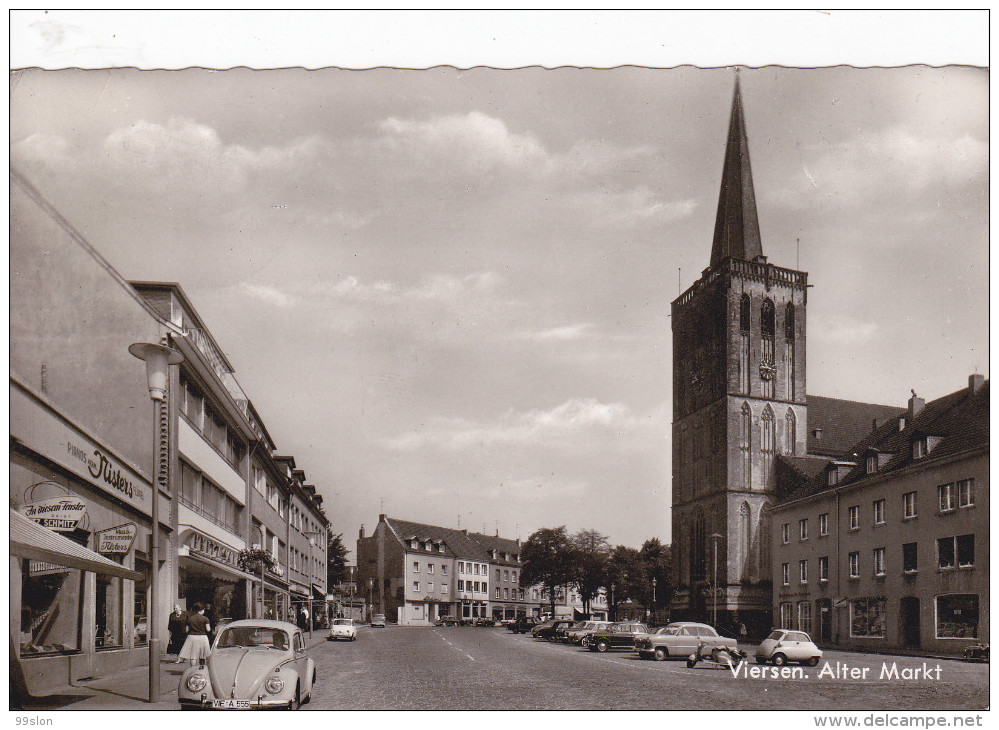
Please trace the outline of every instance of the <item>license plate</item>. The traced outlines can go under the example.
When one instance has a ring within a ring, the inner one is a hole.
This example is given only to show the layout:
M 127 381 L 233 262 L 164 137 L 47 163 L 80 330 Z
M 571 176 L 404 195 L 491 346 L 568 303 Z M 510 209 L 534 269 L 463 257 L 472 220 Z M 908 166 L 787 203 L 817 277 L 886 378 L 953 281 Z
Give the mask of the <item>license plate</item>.
M 215 699 L 211 701 L 213 709 L 250 709 L 251 705 L 251 700 L 235 699 Z

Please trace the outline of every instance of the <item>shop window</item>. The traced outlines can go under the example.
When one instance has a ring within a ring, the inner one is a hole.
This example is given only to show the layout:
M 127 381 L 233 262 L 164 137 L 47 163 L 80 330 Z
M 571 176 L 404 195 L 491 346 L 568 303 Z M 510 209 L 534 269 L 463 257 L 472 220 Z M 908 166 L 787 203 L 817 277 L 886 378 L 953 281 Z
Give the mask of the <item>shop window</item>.
M 142 574 L 142 579 L 135 582 L 134 587 L 133 634 L 133 645 L 138 646 L 144 646 L 148 644 L 149 637 L 148 628 L 148 595 L 150 575 L 150 563 L 136 557 L 134 570 Z
M 809 634 L 812 630 L 812 624 L 811 603 L 807 601 L 802 601 L 797 604 L 798 612 L 798 629 Z
M 21 657 L 79 651 L 80 644 L 82 572 L 58 565 L 25 559 L 21 562 L 22 570 L 20 638 L 19 643 Z
M 936 601 L 936 638 L 941 639 L 948 639 L 955 638 L 959 639 L 978 638 L 979 610 L 979 599 L 977 594 L 954 594 L 937 596 Z
M 792 624 L 793 622 L 793 605 L 790 603 L 780 603 L 780 621 L 781 623 L 780 628 L 786 629 L 790 629 L 794 628 Z
M 98 574 L 96 578 L 96 610 L 95 614 L 96 632 L 96 645 L 97 649 L 106 648 L 119 648 L 123 646 L 123 603 L 122 579 L 110 577 Z
M 872 638 L 885 638 L 885 608 L 886 602 L 884 598 L 861 598 L 851 601 L 850 606 L 851 617 L 850 630 L 851 637 Z

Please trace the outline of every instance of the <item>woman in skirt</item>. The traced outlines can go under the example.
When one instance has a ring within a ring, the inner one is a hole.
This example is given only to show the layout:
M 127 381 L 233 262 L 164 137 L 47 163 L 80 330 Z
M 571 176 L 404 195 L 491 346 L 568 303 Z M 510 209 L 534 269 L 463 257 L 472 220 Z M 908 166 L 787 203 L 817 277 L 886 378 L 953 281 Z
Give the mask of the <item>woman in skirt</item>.
M 193 605 L 194 611 L 188 618 L 188 633 L 178 659 L 189 659 L 192 667 L 202 659 L 207 659 L 210 652 L 210 645 L 208 639 L 208 634 L 211 628 L 208 620 L 205 616 L 205 607 L 200 602 Z

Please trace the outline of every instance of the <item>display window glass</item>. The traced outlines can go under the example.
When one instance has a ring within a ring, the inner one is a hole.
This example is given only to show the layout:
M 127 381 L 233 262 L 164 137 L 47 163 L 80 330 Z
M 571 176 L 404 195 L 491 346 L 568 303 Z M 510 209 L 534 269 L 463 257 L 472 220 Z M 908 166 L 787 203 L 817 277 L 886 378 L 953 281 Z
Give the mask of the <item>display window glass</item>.
M 22 560 L 21 592 L 20 655 L 24 657 L 80 651 L 82 571 L 58 565 L 32 560 Z

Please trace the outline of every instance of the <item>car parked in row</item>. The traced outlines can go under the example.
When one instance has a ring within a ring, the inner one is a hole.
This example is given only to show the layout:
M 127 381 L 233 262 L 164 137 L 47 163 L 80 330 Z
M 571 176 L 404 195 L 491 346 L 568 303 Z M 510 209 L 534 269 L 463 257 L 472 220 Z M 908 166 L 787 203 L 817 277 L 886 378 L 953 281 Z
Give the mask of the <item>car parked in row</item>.
M 539 639 L 554 640 L 557 630 L 573 623 L 571 620 L 559 619 L 555 620 L 551 620 L 537 626 L 532 629 L 532 637 Z
M 737 650 L 737 640 L 722 636 L 712 627 L 706 624 L 693 622 L 673 622 L 635 640 L 635 648 L 641 658 L 645 659 L 652 658 L 659 661 L 669 658 L 686 658 L 695 653 L 701 644 L 710 644 L 714 646 L 723 646 Z
M 599 631 L 604 629 L 612 623 L 608 621 L 584 621 L 581 626 L 574 627 L 566 632 L 566 643 L 574 644 L 583 646 L 584 648 L 588 646 L 589 638 L 595 631 Z
M 517 618 L 514 622 L 507 627 L 512 633 L 524 634 L 532 630 L 541 623 L 538 619 L 532 617 L 522 616 Z
M 642 623 L 631 621 L 623 621 L 612 624 L 601 630 L 595 631 L 589 636 L 587 648 L 591 651 L 602 652 L 625 649 L 634 651 L 636 639 L 649 633 L 648 627 Z
M 760 665 L 770 662 L 777 666 L 782 666 L 791 661 L 816 666 L 821 659 L 822 651 L 812 641 L 809 635 L 805 632 L 782 629 L 773 631 L 760 645 L 755 652 L 755 658 Z

